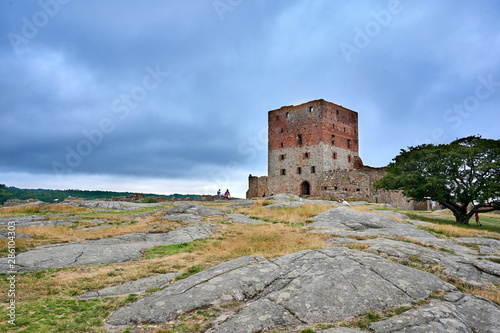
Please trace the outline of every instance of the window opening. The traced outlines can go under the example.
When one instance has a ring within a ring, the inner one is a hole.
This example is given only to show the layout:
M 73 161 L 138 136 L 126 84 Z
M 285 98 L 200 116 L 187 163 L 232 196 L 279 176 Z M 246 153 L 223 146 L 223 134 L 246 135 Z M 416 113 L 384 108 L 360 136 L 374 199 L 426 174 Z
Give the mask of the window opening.
M 298 145 L 301 146 L 302 144 L 302 134 L 298 134 L 297 137 Z
M 280 175 L 286 175 L 286 169 L 281 169 L 280 171 Z
M 297 174 L 301 174 L 302 172 L 301 167 L 298 167 L 297 170 Z
M 316 173 L 316 171 L 315 166 L 311 166 L 311 173 Z

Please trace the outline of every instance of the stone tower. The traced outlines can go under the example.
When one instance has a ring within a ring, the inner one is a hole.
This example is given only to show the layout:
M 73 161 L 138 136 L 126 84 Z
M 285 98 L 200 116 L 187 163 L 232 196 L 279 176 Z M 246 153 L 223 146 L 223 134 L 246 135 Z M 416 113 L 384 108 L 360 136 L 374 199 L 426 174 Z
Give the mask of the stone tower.
M 267 186 L 268 194 L 275 193 L 295 193 L 305 195 L 320 196 L 324 193 L 322 177 L 325 173 L 338 170 L 348 171 L 362 168 L 362 163 L 358 153 L 358 113 L 336 104 L 321 99 L 294 106 L 286 106 L 276 110 L 268 111 L 268 173 Z

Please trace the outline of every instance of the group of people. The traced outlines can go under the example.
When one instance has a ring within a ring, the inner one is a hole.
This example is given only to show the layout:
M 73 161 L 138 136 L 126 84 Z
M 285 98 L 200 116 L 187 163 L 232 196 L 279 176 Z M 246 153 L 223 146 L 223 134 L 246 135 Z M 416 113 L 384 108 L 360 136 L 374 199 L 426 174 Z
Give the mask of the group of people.
M 218 199 L 229 200 L 231 197 L 229 190 L 227 188 L 225 193 L 222 197 L 222 193 L 220 188 L 217 192 Z

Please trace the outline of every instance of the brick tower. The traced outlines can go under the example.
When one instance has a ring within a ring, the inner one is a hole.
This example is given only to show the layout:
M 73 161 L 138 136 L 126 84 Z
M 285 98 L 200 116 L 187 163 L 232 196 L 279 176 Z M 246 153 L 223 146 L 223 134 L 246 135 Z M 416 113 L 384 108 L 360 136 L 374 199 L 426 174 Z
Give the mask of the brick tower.
M 324 181 L 321 180 L 324 174 L 331 171 L 342 170 L 349 171 L 363 166 L 358 154 L 358 113 L 336 104 L 320 99 L 295 106 L 286 106 L 276 110 L 268 111 L 268 177 L 267 184 L 268 194 L 275 193 L 290 193 L 317 196 L 322 195 Z

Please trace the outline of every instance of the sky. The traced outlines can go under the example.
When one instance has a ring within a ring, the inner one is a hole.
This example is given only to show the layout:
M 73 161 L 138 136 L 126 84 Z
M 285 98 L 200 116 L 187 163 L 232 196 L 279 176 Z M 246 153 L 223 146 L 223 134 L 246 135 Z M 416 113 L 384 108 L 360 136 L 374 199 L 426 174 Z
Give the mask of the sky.
M 471 134 L 500 140 L 500 2 L 493 0 L 383 0 L 175 0 L 41 0 L 37 1 L 1 0 L 0 8 L 0 183 L 21 188 L 104 190 L 167 194 L 214 194 L 219 189 L 229 189 L 233 196 L 244 197 L 250 175 L 267 175 L 267 112 L 282 107 L 323 99 L 358 112 L 360 155 L 365 165 L 378 167 L 387 165 L 402 149 L 425 143 L 442 144 Z

